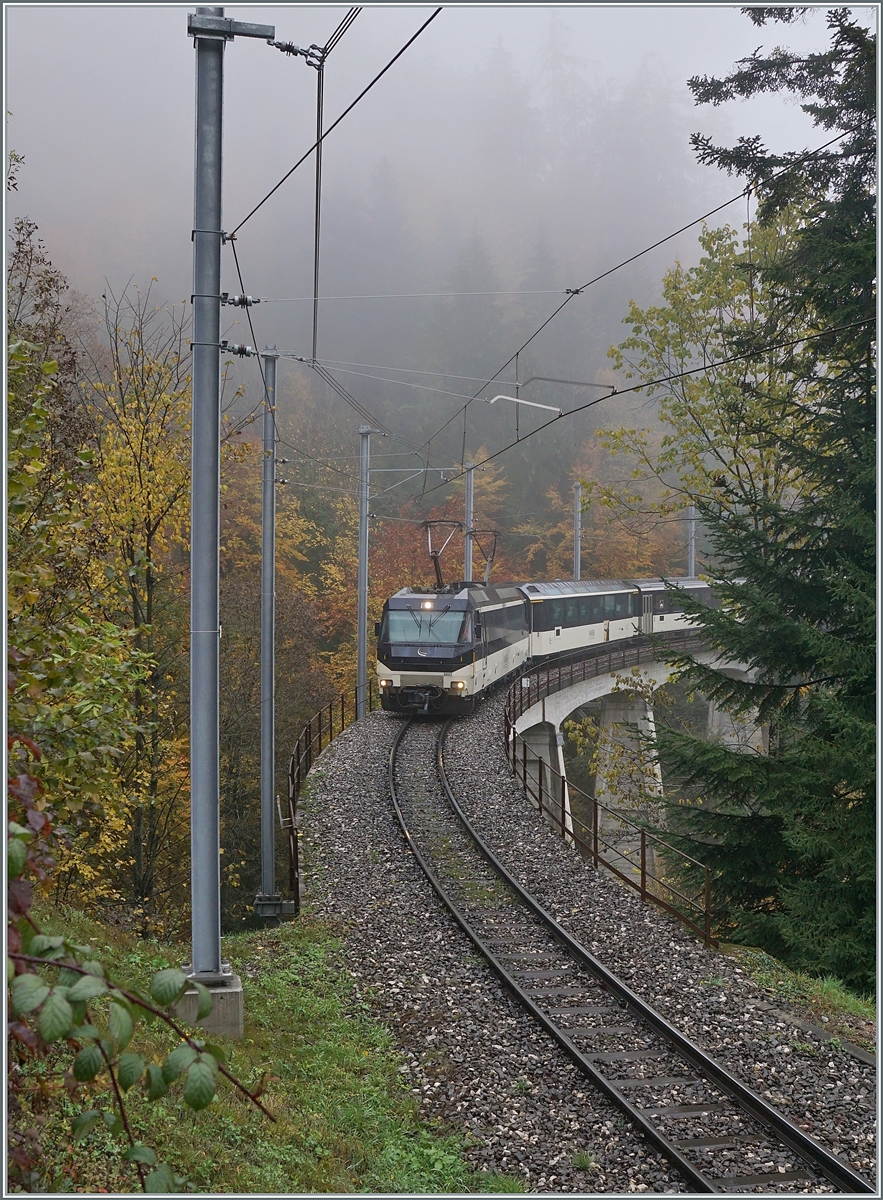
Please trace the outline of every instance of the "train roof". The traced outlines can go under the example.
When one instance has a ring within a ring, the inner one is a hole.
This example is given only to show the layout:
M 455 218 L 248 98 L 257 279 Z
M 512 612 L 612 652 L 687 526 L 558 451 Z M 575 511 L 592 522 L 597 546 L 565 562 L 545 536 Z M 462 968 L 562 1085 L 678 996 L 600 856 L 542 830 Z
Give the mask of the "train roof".
M 391 597 L 390 600 L 402 600 L 415 596 L 443 598 L 449 601 L 470 601 L 474 604 L 503 604 L 519 601 L 523 602 L 524 598 L 518 584 L 502 583 L 494 585 L 471 581 L 467 583 L 457 582 L 447 585 L 440 589 L 436 587 L 405 587 Z
M 638 579 L 631 581 L 633 585 L 645 591 L 665 590 L 670 584 L 683 588 L 710 587 L 710 585 L 697 577 L 673 577 L 665 580 L 658 578 Z
M 556 580 L 551 582 L 531 583 L 523 583 L 518 585 L 521 591 L 530 598 L 544 599 L 554 597 L 616 592 L 634 592 L 636 588 L 634 583 L 622 580 Z

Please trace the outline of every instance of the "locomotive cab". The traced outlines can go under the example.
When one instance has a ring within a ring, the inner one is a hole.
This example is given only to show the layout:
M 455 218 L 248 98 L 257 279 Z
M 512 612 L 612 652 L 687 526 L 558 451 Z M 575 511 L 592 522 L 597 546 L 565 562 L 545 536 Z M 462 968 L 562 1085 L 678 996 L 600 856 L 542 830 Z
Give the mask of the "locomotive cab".
M 524 599 L 514 587 L 461 583 L 438 589 L 404 588 L 386 602 L 378 628 L 377 669 L 382 708 L 388 711 L 433 714 L 469 713 L 473 710 L 475 696 L 492 683 L 510 673 L 526 659 L 528 650 L 528 622 Z

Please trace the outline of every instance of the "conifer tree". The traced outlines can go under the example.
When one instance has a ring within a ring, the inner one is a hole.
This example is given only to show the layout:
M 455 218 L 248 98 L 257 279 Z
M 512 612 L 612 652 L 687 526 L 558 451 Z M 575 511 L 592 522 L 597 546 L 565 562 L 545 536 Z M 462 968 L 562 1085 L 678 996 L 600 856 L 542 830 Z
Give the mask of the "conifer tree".
M 750 355 L 799 335 L 806 340 L 775 351 L 780 375 L 789 378 L 784 422 L 781 394 L 767 412 L 762 389 L 746 371 L 746 383 L 758 402 L 750 435 L 758 446 L 772 447 L 802 482 L 796 494 L 773 496 L 752 490 L 730 505 L 700 494 L 694 498 L 717 558 L 713 576 L 723 607 L 703 616 L 711 646 L 752 668 L 747 683 L 682 658 L 678 662 L 691 684 L 735 715 L 749 715 L 769 726 L 769 754 L 745 754 L 674 731 L 660 736 L 663 761 L 684 789 L 669 818 L 685 844 L 714 867 L 720 929 L 732 939 L 761 945 L 802 969 L 837 975 L 855 987 L 868 988 L 874 979 L 875 855 L 875 531 L 874 518 L 875 38 L 843 8 L 828 13 L 829 49 L 805 57 L 780 49 L 741 60 L 727 79 L 695 78 L 689 82 L 698 103 L 719 103 L 768 91 L 789 91 L 834 143 L 820 151 L 771 155 L 756 136 L 722 149 L 698 134 L 692 139 L 700 160 L 746 178 L 759 201 L 759 221 L 771 226 L 787 206 L 803 214 L 787 252 L 757 269 L 771 298 L 761 322 L 733 337 L 733 347 Z M 800 9 L 745 9 L 752 22 L 793 21 Z M 723 475 L 720 486 L 735 500 L 733 481 Z

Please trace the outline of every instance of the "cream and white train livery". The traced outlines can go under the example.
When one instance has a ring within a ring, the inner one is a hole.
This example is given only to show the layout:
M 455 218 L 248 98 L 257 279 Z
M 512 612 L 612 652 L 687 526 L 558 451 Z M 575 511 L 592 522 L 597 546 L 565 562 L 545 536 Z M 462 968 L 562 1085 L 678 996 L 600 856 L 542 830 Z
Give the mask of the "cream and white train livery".
M 659 579 L 638 580 L 564 581 L 491 585 L 477 582 L 451 584 L 440 589 L 404 588 L 386 601 L 377 630 L 377 673 L 383 708 L 396 712 L 451 713 L 471 711 L 476 695 L 531 661 L 539 661 L 615 640 L 678 629 L 690 624 L 676 594 Z M 677 579 L 677 584 L 708 606 L 714 603 L 712 589 L 699 579 Z

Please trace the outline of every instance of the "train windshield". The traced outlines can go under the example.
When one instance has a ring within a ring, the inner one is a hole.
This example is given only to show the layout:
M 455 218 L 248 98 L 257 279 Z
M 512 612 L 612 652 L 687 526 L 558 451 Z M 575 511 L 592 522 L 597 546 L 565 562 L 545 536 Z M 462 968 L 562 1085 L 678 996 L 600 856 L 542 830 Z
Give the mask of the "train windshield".
M 381 638 L 395 644 L 451 644 L 470 643 L 472 639 L 472 621 L 470 612 L 454 611 L 444 608 L 434 611 L 407 608 L 403 610 L 388 610 L 384 617 Z

